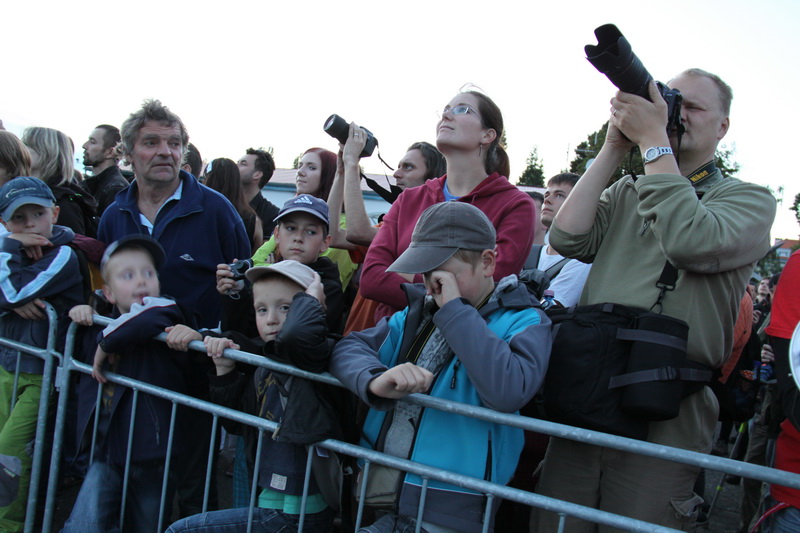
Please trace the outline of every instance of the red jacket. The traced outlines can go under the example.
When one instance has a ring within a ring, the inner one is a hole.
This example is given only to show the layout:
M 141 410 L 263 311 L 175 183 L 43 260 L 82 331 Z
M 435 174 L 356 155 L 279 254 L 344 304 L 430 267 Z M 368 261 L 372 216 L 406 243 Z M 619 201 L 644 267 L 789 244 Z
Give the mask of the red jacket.
M 369 248 L 363 266 L 361 281 L 361 292 L 364 297 L 382 302 L 375 314 L 375 322 L 405 307 L 408 301 L 400 286 L 407 281 L 397 273 L 387 273 L 386 270 L 410 244 L 414 227 L 421 213 L 430 206 L 444 201 L 443 188 L 447 175 L 440 178 L 429 180 L 419 187 L 407 189 L 400 195 L 384 218 L 382 226 Z M 497 265 L 494 275 L 495 282 L 510 274 L 518 274 L 530 251 L 534 236 L 535 206 L 530 197 L 497 173 L 493 173 L 485 179 L 473 190 L 457 200 L 477 206 L 492 222 L 497 233 Z M 415 275 L 415 282 L 422 283 L 422 275 Z

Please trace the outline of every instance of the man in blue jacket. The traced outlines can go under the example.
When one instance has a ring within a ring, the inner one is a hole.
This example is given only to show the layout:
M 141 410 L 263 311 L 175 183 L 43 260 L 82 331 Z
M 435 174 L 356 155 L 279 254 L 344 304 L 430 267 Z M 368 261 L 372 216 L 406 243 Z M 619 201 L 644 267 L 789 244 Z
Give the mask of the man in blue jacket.
M 221 263 L 231 263 L 235 259 L 249 258 L 251 254 L 249 242 L 241 219 L 229 201 L 214 191 L 200 184 L 187 173 L 180 170 L 181 159 L 188 146 L 188 133 L 180 118 L 157 100 L 146 100 L 141 109 L 130 115 L 122 127 L 121 155 L 132 164 L 137 178 L 130 187 L 117 195 L 116 200 L 103 215 L 98 232 L 98 239 L 109 244 L 130 233 L 148 234 L 157 240 L 165 250 L 166 259 L 160 275 L 164 292 L 174 297 L 182 304 L 200 314 L 199 323 L 201 327 L 214 328 L 219 324 L 221 301 L 216 289 L 216 266 Z

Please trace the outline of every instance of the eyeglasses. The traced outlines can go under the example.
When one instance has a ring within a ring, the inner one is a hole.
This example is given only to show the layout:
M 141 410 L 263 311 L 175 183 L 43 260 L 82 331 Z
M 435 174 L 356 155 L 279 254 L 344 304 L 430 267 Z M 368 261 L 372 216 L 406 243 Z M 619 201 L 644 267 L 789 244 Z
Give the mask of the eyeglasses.
M 474 114 L 480 118 L 480 116 L 475 109 L 468 105 L 464 104 L 460 104 L 453 107 L 448 105 L 444 107 L 441 114 L 443 115 L 448 112 L 450 112 L 454 115 L 462 115 L 470 113 Z

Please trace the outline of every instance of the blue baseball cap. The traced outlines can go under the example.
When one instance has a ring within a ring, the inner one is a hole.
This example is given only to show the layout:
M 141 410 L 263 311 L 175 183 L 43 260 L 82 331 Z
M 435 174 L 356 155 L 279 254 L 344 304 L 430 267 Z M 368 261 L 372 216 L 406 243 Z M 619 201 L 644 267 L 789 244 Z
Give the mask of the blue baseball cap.
M 4 184 L 0 189 L 0 216 L 3 220 L 8 221 L 19 207 L 30 204 L 39 205 L 45 207 L 55 207 L 55 199 L 48 185 L 41 180 L 34 177 L 17 177 Z
M 329 211 L 327 203 L 323 200 L 308 194 L 302 194 L 292 198 L 285 202 L 279 213 L 274 220 L 276 222 L 287 214 L 295 212 L 305 212 L 315 216 L 324 222 L 330 228 L 329 215 Z

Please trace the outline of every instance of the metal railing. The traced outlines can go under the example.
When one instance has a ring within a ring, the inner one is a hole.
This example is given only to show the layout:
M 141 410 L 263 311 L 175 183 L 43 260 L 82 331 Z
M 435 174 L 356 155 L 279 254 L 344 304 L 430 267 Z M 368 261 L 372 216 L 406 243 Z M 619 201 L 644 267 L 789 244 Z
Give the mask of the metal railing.
M 457 403 L 414 393 L 403 400 L 420 406 L 554 436 L 616 449 L 800 489 L 800 475 L 723 458 L 563 425 L 513 414 L 500 413 L 486 408 Z M 361 460 L 364 464 L 363 475 L 367 477 L 371 464 L 379 464 L 418 475 L 423 479 L 418 518 L 424 511 L 428 481 L 437 480 L 487 495 L 487 511 L 500 498 L 548 510 L 559 514 L 561 518 L 559 530 L 563 530 L 566 515 L 631 531 L 647 531 L 666 532 L 676 530 L 551 498 L 388 455 L 344 442 L 328 439 L 309 447 L 308 465 L 317 446 Z M 52 532 L 71 374 L 75 372 L 90 374 L 93 368 L 74 359 L 77 324 L 72 324 L 68 330 L 63 357 L 55 351 L 55 313 L 48 307 L 52 328 L 46 349 L 35 348 L 0 338 L 0 343 L 45 359 L 46 366 L 36 438 L 25 532 L 32 532 L 41 469 L 44 439 L 50 384 L 49 377 L 57 360 L 62 359 L 54 380 L 59 395 L 42 529 L 43 533 Z M 209 439 L 214 438 L 220 417 L 257 428 L 258 436 L 254 472 L 258 472 L 262 442 L 266 432 L 270 435 L 277 429 L 277 424 L 259 417 L 221 406 L 120 375 L 108 372 L 106 376 L 109 382 L 131 388 L 134 392 L 133 420 L 139 394 L 149 394 L 173 402 L 169 443 L 163 484 L 159 531 L 165 527 L 163 494 L 166 486 L 177 407 L 181 405 L 207 412 L 213 416 L 213 427 Z M 341 386 L 337 379 L 328 374 L 315 374 L 273 361 L 262 356 L 228 349 L 224 356 L 233 360 L 332 385 Z M 209 452 L 203 509 L 207 508 L 214 449 Z M 300 526 L 301 531 L 312 469 L 307 468 L 301 507 Z M 255 506 L 258 487 L 256 474 L 251 484 L 250 517 Z M 360 524 L 364 511 L 364 483 L 356 514 L 356 529 Z M 132 423 L 129 435 L 128 457 L 125 468 L 125 480 L 130 466 L 130 440 L 135 429 Z M 190 344 L 190 349 L 205 352 L 204 343 L 195 341 Z M 111 320 L 95 315 L 95 324 L 106 325 Z M 96 414 L 92 442 L 92 451 L 96 438 L 98 408 Z M 484 532 L 489 530 L 489 513 L 485 513 Z M 119 515 L 124 518 L 125 497 Z M 167 336 L 163 334 L 156 338 L 163 342 Z M 101 388 L 98 384 L 98 403 Z

